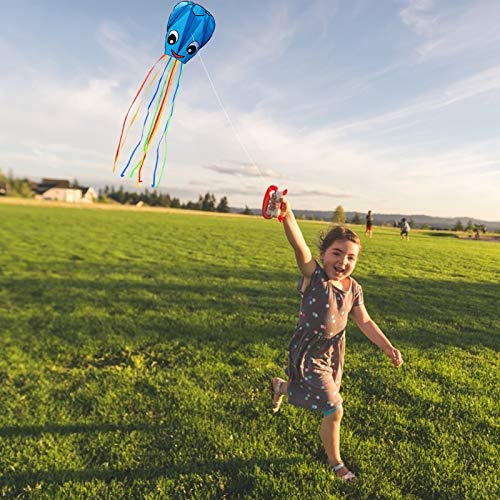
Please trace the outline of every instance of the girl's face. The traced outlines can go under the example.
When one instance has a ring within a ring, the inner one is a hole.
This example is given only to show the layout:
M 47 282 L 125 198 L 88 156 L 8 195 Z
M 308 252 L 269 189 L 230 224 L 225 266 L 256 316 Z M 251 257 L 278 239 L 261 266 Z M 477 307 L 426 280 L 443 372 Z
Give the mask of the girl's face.
M 340 281 L 348 277 L 353 272 L 356 265 L 360 248 L 359 245 L 348 240 L 336 240 L 320 255 L 322 260 L 324 269 L 329 279 Z

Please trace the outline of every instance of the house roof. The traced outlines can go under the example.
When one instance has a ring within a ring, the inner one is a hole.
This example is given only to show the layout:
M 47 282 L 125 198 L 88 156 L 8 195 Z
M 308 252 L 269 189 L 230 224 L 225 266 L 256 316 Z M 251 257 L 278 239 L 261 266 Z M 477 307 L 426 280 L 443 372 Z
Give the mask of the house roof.
M 65 189 L 72 188 L 70 181 L 65 179 L 60 179 L 42 178 L 42 182 L 39 184 L 46 185 L 50 185 L 50 187 L 67 188 Z
M 42 182 L 38 183 L 34 182 L 31 183 L 31 188 L 36 194 L 41 195 L 48 191 L 50 189 L 56 188 L 59 189 L 77 189 L 81 191 L 83 197 L 91 190 L 91 194 L 97 196 L 95 192 L 92 187 L 77 186 L 73 186 L 68 180 L 62 179 L 57 179 L 43 178 Z
M 91 187 L 80 187 L 80 188 L 82 191 L 82 195 L 85 196 L 91 189 L 92 191 L 90 192 L 94 194 L 95 195 L 96 195 L 95 190 Z
M 71 189 L 72 187 L 69 181 L 64 179 L 57 179 L 43 178 L 41 183 L 32 183 L 32 190 L 37 194 L 42 194 L 50 189 L 54 188 Z

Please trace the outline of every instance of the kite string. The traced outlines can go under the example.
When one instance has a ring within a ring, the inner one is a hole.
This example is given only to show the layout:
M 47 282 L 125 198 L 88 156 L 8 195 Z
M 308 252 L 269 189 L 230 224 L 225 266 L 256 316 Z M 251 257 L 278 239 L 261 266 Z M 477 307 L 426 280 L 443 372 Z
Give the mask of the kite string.
M 250 153 L 241 140 L 236 128 L 233 123 L 228 114 L 216 89 L 214 84 L 209 74 L 206 66 L 200 53 L 198 53 L 198 57 L 199 57 L 208 79 L 219 104 L 229 124 L 232 129 L 237 140 L 244 152 L 245 152 L 251 163 L 257 170 L 260 176 L 264 179 L 266 178 L 254 160 Z

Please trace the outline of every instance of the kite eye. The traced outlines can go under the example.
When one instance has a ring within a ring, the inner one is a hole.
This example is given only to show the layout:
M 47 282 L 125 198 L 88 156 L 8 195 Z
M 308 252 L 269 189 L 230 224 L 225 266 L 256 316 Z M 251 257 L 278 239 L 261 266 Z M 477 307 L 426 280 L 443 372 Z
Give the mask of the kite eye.
M 198 49 L 199 45 L 198 42 L 194 41 L 186 49 L 188 54 L 191 55 L 195 54 Z
M 172 30 L 168 36 L 167 41 L 167 42 L 169 45 L 173 45 L 178 42 L 179 36 L 178 31 Z

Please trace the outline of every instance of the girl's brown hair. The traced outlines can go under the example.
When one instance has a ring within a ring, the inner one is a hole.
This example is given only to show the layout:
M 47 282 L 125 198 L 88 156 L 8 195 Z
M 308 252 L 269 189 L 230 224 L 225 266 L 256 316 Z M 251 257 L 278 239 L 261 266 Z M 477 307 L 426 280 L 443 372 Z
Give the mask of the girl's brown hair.
M 361 241 L 358 235 L 353 231 L 345 226 L 335 226 L 325 233 L 321 234 L 319 240 L 319 247 L 320 253 L 324 253 L 334 242 L 338 240 L 343 241 L 350 241 L 358 245 L 361 251 Z

